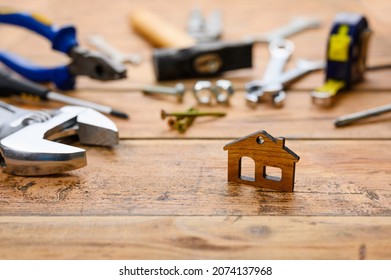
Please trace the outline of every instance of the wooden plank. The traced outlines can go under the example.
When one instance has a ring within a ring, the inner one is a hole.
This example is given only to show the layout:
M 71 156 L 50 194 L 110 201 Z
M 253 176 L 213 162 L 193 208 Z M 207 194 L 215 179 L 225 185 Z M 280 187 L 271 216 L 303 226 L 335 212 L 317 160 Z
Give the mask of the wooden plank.
M 158 97 L 146 96 L 139 92 L 127 93 L 116 93 L 81 91 L 73 96 L 108 105 L 128 113 L 131 117 L 129 121 L 112 117 L 119 129 L 121 139 L 148 138 L 237 138 L 261 129 L 289 138 L 310 139 L 326 138 L 339 139 L 391 139 L 390 114 L 386 114 L 358 122 L 357 124 L 342 128 L 336 128 L 333 121 L 340 116 L 391 103 L 391 92 L 348 92 L 340 95 L 337 100 L 335 106 L 328 108 L 320 108 L 311 103 L 309 92 L 304 91 L 287 91 L 288 95 L 283 108 L 277 109 L 267 102 L 260 104 L 255 108 L 251 108 L 245 103 L 244 93 L 239 91 L 233 96 L 230 107 L 222 106 L 197 106 L 195 99 L 189 91 L 185 97 L 185 102 L 179 105 L 174 97 Z M 197 107 L 201 111 L 222 111 L 227 113 L 226 117 L 220 118 L 206 117 L 197 119 L 191 127 L 184 134 L 171 130 L 165 121 L 161 120 L 160 113 L 162 109 L 169 111 L 184 111 L 193 106 Z M 28 106 L 32 109 L 52 108 L 64 106 L 63 104 L 51 102 Z M 18 106 L 25 106 L 24 104 L 10 99 L 0 99 Z
M 391 141 L 337 141 L 287 140 L 286 145 L 301 157 L 296 167 L 295 190 L 292 194 L 261 190 L 250 186 L 227 183 L 227 154 L 223 147 L 229 140 L 135 140 L 121 142 L 119 147 L 114 150 L 88 147 L 88 166 L 79 170 L 55 176 L 39 177 L 17 177 L 0 173 L 0 206 L 2 215 L 125 215 L 290 215 L 386 216 L 391 215 L 390 163 L 391 153 Z
M 243 217 L 236 217 L 0 217 L 0 259 L 7 259 L 354 259 L 391 259 L 391 218 L 352 217 Z

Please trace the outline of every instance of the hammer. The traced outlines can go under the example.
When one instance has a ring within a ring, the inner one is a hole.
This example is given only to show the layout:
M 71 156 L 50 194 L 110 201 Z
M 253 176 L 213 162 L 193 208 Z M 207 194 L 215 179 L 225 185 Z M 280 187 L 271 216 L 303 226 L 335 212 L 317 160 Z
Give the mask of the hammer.
M 252 42 L 226 42 L 220 41 L 197 44 L 195 40 L 183 31 L 163 20 L 160 17 L 148 10 L 142 9 L 138 9 L 131 14 L 130 18 L 130 22 L 135 32 L 142 36 L 154 46 L 158 48 L 153 51 L 153 62 L 154 70 L 157 80 L 160 81 L 187 78 L 210 77 L 217 76 L 226 71 L 252 67 Z

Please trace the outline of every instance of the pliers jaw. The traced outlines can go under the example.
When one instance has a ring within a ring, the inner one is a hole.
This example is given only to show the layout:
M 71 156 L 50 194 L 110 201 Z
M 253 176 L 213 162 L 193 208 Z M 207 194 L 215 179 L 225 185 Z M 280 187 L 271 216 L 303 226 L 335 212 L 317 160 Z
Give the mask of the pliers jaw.
M 91 51 L 79 46 L 76 46 L 71 49 L 68 55 L 72 60 L 68 67 L 70 72 L 74 75 L 80 75 L 87 76 L 93 79 L 101 80 L 105 81 L 110 80 L 116 80 L 126 78 L 126 70 L 125 66 L 121 63 L 104 56 L 99 53 Z
M 53 25 L 47 20 L 43 20 L 43 17 L 27 13 L 20 13 L 16 12 L 6 13 L 0 11 L 0 23 L 10 24 L 26 28 L 48 39 L 52 44 L 52 48 L 68 55 L 72 60 L 70 65 L 61 65 L 53 67 L 45 67 L 39 66 L 9 52 L 0 51 L 0 61 L 16 72 L 30 80 L 37 82 L 53 82 L 58 89 L 65 90 L 74 89 L 77 75 L 83 75 L 91 78 L 105 81 L 122 79 L 126 77 L 126 69 L 124 65 L 117 61 L 112 60 L 98 53 L 89 51 L 78 46 L 75 27 L 69 25 L 61 27 Z

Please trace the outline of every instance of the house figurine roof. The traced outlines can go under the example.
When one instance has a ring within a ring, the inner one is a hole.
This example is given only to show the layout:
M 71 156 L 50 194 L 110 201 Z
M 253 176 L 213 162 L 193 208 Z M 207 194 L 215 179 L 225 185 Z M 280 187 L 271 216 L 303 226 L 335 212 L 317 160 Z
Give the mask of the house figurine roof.
M 273 148 L 281 148 L 281 150 L 285 151 L 295 162 L 299 161 L 300 157 L 287 147 L 285 145 L 285 138 L 282 137 L 276 138 L 272 136 L 264 130 L 260 130 L 260 131 L 255 132 L 246 136 L 239 138 L 225 145 L 223 149 L 226 150 L 234 149 L 236 145 L 240 142 L 242 144 L 247 144 L 243 142 L 248 142 L 249 146 L 256 144 L 254 143 L 261 144 L 265 144 L 268 146 L 276 146 Z

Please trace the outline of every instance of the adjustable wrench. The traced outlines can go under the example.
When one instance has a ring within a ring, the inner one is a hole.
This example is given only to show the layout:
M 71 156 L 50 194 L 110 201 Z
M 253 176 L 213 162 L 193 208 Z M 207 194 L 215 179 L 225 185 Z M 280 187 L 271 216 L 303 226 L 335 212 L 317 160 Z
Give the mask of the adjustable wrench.
M 283 73 L 279 76 L 274 79 L 267 82 L 256 80 L 250 82 L 245 85 L 246 93 L 247 91 L 246 98 L 250 104 L 254 104 L 260 101 L 260 99 L 265 93 L 269 93 L 269 95 L 274 96 L 273 104 L 277 106 L 280 106 L 285 98 L 286 94 L 282 90 L 284 86 L 298 79 L 308 73 L 313 71 L 320 70 L 325 68 L 325 62 L 321 61 L 313 61 L 301 59 L 296 62 L 296 67 Z M 280 92 L 279 95 L 275 96 L 275 92 Z
M 285 25 L 276 29 L 259 36 L 248 36 L 244 39 L 255 43 L 269 43 L 275 39 L 279 39 L 286 38 L 302 31 L 313 28 L 318 28 L 320 25 L 320 20 L 316 18 L 297 17 L 292 20 L 292 21 Z
M 4 172 L 15 175 L 28 176 L 46 175 L 64 172 L 80 168 L 86 165 L 86 151 L 83 149 L 63 144 L 55 141 L 59 141 L 66 137 L 77 135 L 81 143 L 90 145 L 113 146 L 118 144 L 118 131 L 113 122 L 103 115 L 94 110 L 88 108 L 75 106 L 66 106 L 56 110 L 40 111 L 25 110 L 0 102 L 0 165 Z
M 271 56 L 264 74 L 262 81 L 262 90 L 256 90 L 251 92 L 247 91 L 246 97 L 250 102 L 255 103 L 263 96 L 264 90 L 266 85 L 272 85 L 275 80 L 282 74 L 285 67 L 294 49 L 294 45 L 291 41 L 282 39 L 272 41 L 269 45 L 269 51 Z M 272 97 L 275 104 L 280 104 L 279 99 L 285 94 L 282 90 L 282 88 L 277 88 L 274 93 Z

